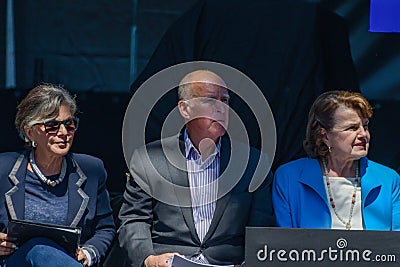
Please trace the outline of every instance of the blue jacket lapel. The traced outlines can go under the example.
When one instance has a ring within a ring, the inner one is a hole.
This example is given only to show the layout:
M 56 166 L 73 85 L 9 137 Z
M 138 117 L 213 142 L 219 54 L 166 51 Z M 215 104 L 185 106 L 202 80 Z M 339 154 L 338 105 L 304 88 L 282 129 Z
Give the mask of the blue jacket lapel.
M 24 219 L 24 209 L 25 205 L 24 201 L 25 187 L 25 178 L 27 170 L 27 166 L 28 162 L 26 153 L 21 154 L 15 163 L 9 175 L 9 179 L 14 186 L 5 194 L 6 202 L 8 210 L 12 219 Z
M 83 190 L 81 187 L 84 182 L 85 182 L 87 178 L 78 164 L 72 157 L 67 157 L 68 168 L 66 169 L 70 170 L 68 180 L 68 208 L 67 223 L 72 227 L 76 227 L 82 218 L 89 201 L 89 197 Z
M 80 167 L 72 157 L 68 154 L 67 159 L 68 168 L 67 166 L 68 180 L 68 208 L 67 223 L 74 227 L 77 226 L 83 215 L 88 204 L 89 198 L 81 187 L 84 182 L 87 178 Z M 24 201 L 25 187 L 25 180 L 28 162 L 28 155 L 26 151 L 18 157 L 9 175 L 9 178 L 13 186 L 5 195 L 7 208 L 12 219 L 24 219 L 24 209 L 25 205 Z
M 375 171 L 375 170 L 371 168 L 367 171 L 368 166 L 368 162 L 367 158 L 362 158 L 360 161 L 360 172 L 362 179 L 361 178 L 362 188 L 362 198 L 363 208 L 366 208 L 373 203 L 378 196 L 379 194 L 379 189 L 383 186 L 382 181 L 377 178 L 381 175 Z
M 310 190 L 307 187 L 311 189 L 315 192 L 318 197 L 316 199 L 314 196 L 304 192 L 301 203 L 308 203 L 299 208 L 303 211 L 299 212 L 300 220 L 303 220 L 303 224 L 307 224 L 308 228 L 331 228 L 331 216 L 325 188 L 323 176 L 318 160 L 309 158 L 301 163 L 305 163 L 301 167 L 301 172 L 299 180 L 299 183 L 301 183 L 304 191 Z M 311 209 L 309 205 L 313 205 Z M 320 204 L 316 203 L 318 200 Z
M 377 216 L 376 211 L 381 212 L 387 209 L 378 208 L 383 202 L 376 201 L 381 193 L 381 191 L 383 184 L 383 180 L 379 179 L 383 174 L 373 168 L 368 168 L 368 159 L 363 157 L 360 161 L 360 169 L 362 188 L 362 203 L 364 222 L 366 229 L 386 229 L 390 230 L 390 225 L 385 224 L 386 220 L 382 220 L 385 216 Z M 375 202 L 378 205 L 374 205 Z
M 299 182 L 313 189 L 320 197 L 322 201 L 326 203 L 327 207 L 328 206 L 328 202 L 327 202 L 325 186 L 323 181 L 324 181 L 321 177 L 323 178 L 323 176 L 318 160 L 314 159 L 309 159 L 305 165 L 302 169 L 304 170 L 301 174 L 299 180 Z

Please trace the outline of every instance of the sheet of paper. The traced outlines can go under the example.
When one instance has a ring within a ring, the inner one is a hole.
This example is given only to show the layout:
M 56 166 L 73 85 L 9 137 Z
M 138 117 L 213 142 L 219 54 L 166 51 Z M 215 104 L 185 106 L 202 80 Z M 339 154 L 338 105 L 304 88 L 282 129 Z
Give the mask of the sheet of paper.
M 195 262 L 184 257 L 180 255 L 177 254 L 173 256 L 172 265 L 174 267 L 235 267 L 232 265 L 215 265 L 200 263 Z

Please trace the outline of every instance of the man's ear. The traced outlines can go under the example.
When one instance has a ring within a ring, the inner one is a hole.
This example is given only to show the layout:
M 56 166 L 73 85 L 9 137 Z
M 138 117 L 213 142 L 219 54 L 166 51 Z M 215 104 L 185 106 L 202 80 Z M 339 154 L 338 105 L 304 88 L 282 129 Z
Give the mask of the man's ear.
M 184 100 L 179 100 L 178 103 L 178 108 L 181 115 L 184 119 L 189 120 L 190 118 L 190 106 L 188 102 Z

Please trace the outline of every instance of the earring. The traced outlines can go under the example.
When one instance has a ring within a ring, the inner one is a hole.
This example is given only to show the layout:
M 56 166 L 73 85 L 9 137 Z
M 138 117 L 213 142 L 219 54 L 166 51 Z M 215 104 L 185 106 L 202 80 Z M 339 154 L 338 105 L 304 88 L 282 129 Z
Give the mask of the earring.
M 37 146 L 37 142 L 36 144 L 33 140 L 31 143 L 31 146 L 34 148 L 38 147 Z
M 334 147 L 328 146 L 328 150 L 330 154 L 332 152 L 332 148 Z

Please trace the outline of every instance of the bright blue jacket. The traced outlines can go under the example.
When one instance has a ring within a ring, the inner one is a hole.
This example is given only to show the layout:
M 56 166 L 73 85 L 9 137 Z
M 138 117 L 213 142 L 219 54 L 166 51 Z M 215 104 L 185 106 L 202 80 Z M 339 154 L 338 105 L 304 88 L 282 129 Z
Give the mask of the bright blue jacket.
M 278 168 L 275 174 L 272 196 L 278 226 L 289 228 L 319 228 L 330 229 L 332 223 L 322 172 L 318 160 L 309 158 L 302 158 L 283 165 Z M 365 157 L 360 159 L 361 190 L 362 194 L 362 212 L 364 229 L 371 230 L 400 230 L 400 176 L 393 170 L 387 167 L 372 161 Z

